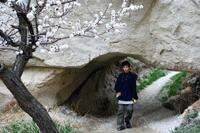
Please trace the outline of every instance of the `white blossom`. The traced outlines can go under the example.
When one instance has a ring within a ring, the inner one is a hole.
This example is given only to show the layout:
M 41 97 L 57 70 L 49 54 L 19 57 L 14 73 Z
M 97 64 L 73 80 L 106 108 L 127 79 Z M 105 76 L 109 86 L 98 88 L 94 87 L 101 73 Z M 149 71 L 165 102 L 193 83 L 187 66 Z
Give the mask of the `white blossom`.
M 18 55 L 19 55 L 19 51 L 16 51 L 15 54 Z
M 34 13 L 33 11 L 32 11 L 28 13 L 27 16 L 27 17 L 30 21 L 34 19 L 35 18 Z
M 34 45 L 33 44 L 32 49 L 36 49 L 36 46 Z
M 18 55 L 23 54 L 23 52 L 24 51 L 20 50 L 15 52 L 17 56 Z
M 125 8 L 127 3 L 126 0 L 124 0 L 121 7 L 124 8 Z
M 103 12 L 101 11 L 99 12 L 100 16 L 103 16 Z
M 69 47 L 69 45 L 65 44 L 63 45 L 61 45 L 60 48 L 63 49 L 68 49 Z
M 16 3 L 17 4 L 20 6 L 21 6 L 21 8 L 25 9 L 25 11 L 28 4 L 29 0 L 17 0 Z
M 21 50 L 20 49 L 19 54 L 23 54 L 23 51 Z
M 42 32 L 43 28 L 43 26 L 41 25 L 38 26 L 38 31 L 41 32 Z
M 39 6 L 42 6 L 44 2 L 42 1 L 40 1 L 38 2 Z
M 106 26 L 106 29 L 110 29 L 112 26 L 108 23 L 104 26 Z
M 143 9 L 145 7 L 142 5 L 140 5 L 140 9 Z
M 81 6 L 81 4 L 76 1 L 75 0 L 74 5 L 79 6 Z
M 61 5 L 61 3 L 62 5 L 61 0 L 56 0 L 56 4 Z
M 95 35 L 95 38 L 98 39 L 100 37 L 97 35 Z
M 58 45 L 51 45 L 50 48 L 50 52 L 58 52 L 59 50 L 59 49 Z
M 36 46 L 39 46 L 40 44 L 40 42 L 38 40 L 36 43 Z
M 110 38 L 107 37 L 108 33 L 115 34 L 119 34 L 123 32 L 122 28 L 128 25 L 122 21 L 124 16 L 125 18 L 130 12 L 142 9 L 144 5 L 135 5 L 133 4 L 127 5 L 127 0 L 123 0 L 123 2 L 119 9 L 112 7 L 112 3 L 108 3 L 106 10 L 104 9 L 92 12 L 89 12 L 92 14 L 91 17 L 82 17 L 81 15 L 77 17 L 72 15 L 75 15 L 77 10 L 76 9 L 82 6 L 78 1 L 79 0 L 68 3 L 64 3 L 67 1 L 61 0 L 47 0 L 45 4 L 43 0 L 38 0 L 37 3 L 31 2 L 30 6 L 31 7 L 27 8 L 28 0 L 17 0 L 16 3 L 22 7 L 33 26 L 36 34 L 36 45 L 32 46 L 32 49 L 36 49 L 40 44 L 43 48 L 42 47 L 41 51 L 47 51 L 47 48 L 50 52 L 50 53 L 59 51 L 64 48 L 69 48 L 68 44 L 59 45 L 59 40 L 80 36 L 90 37 L 109 40 Z M 0 29 L 6 33 L 10 33 L 13 24 L 18 25 L 16 11 L 13 12 L 11 7 L 9 11 L 8 8 L 9 6 L 0 5 L 0 9 L 2 13 L 0 16 Z M 19 41 L 20 35 L 19 33 L 13 36 L 12 35 L 13 40 Z M 17 51 L 16 54 L 23 54 L 23 51 Z M 41 11 L 37 9 L 42 7 L 44 3 L 45 5 Z M 40 6 L 35 6 L 38 4 Z M 37 12 L 40 11 L 40 13 Z M 37 19 L 34 18 L 37 17 Z
M 91 30 L 95 33 L 97 33 L 97 30 L 95 29 Z
M 74 34 L 70 34 L 69 36 L 70 38 L 74 37 Z
M 118 29 L 115 29 L 115 33 L 120 33 L 122 32 Z

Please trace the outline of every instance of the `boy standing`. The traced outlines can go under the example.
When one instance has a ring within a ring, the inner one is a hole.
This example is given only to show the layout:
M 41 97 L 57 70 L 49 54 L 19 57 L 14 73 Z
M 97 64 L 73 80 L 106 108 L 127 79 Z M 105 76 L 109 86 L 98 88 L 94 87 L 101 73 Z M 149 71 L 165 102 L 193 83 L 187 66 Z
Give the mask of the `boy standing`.
M 118 104 L 117 121 L 117 130 L 120 130 L 118 131 L 125 129 L 124 123 L 125 121 L 126 127 L 127 128 L 131 128 L 131 124 L 130 121 L 132 116 L 133 110 L 133 102 L 137 102 L 136 101 L 138 98 L 136 88 L 136 81 L 138 76 L 134 73 L 130 72 L 130 64 L 128 61 L 124 61 L 123 63 L 122 61 L 122 66 L 123 72 L 119 75 L 115 84 L 115 86 L 116 96 L 118 100 Z

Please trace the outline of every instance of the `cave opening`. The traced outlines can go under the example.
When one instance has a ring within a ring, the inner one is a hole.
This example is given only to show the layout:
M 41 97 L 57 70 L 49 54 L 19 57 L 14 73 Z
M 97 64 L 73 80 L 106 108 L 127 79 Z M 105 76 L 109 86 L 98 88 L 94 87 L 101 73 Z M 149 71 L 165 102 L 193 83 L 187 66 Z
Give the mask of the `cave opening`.
M 200 97 L 190 95 L 196 95 L 196 92 L 193 90 L 189 92 L 188 89 L 189 84 L 186 84 L 186 80 L 190 79 L 193 74 L 185 71 L 173 71 L 155 67 L 150 65 L 141 58 L 137 56 L 131 55 L 126 55 L 117 53 L 115 54 L 111 54 L 105 55 L 93 60 L 88 64 L 79 70 L 75 77 L 73 77 L 73 82 L 68 86 L 62 90 L 56 95 L 61 100 L 58 102 L 60 106 L 66 106 L 70 108 L 78 114 L 82 116 L 89 114 L 98 117 L 107 117 L 116 114 L 117 110 L 117 101 L 115 95 L 114 86 L 117 77 L 121 71 L 121 65 L 120 65 L 123 60 L 128 60 L 131 64 L 131 71 L 138 73 L 139 78 L 143 79 L 142 83 L 138 83 L 141 81 L 137 81 L 137 84 L 148 84 L 146 87 L 151 84 L 145 82 L 147 80 L 155 80 L 162 79 L 157 83 L 153 86 L 156 87 L 154 99 L 151 99 L 151 94 L 145 96 L 139 94 L 139 101 L 142 101 L 140 106 L 140 102 L 134 105 L 137 111 L 136 112 L 151 113 L 155 112 L 163 107 L 173 110 L 175 110 L 174 113 L 181 113 L 190 105 Z M 176 93 L 174 90 L 166 91 L 169 87 L 168 85 L 169 83 L 171 87 L 176 86 Z M 74 89 L 70 90 L 71 94 L 66 97 L 67 91 L 70 87 Z M 154 71 L 159 75 L 153 74 L 151 78 L 147 76 Z M 168 96 L 169 93 L 175 93 L 172 95 Z M 162 73 L 166 74 L 162 78 Z M 142 77 L 150 78 L 151 79 L 146 79 Z M 165 102 L 161 102 L 164 98 Z M 140 113 L 137 115 L 139 116 L 142 114 Z M 151 82 L 152 84 L 155 82 Z M 164 87 L 164 89 L 160 89 Z M 154 92 L 154 90 L 151 91 Z
M 148 74 L 153 68 L 138 60 L 126 55 L 120 56 L 115 56 L 115 58 L 110 58 L 106 60 L 101 58 L 97 60 L 95 60 L 85 67 L 84 70 L 87 74 L 83 80 L 82 81 L 76 88 L 70 96 L 61 105 L 65 105 L 69 107 L 79 114 L 81 115 L 90 114 L 91 114 L 98 117 L 104 117 L 111 116 L 116 113 L 117 109 L 117 101 L 115 96 L 114 85 L 119 74 L 120 73 L 122 72 L 121 67 L 121 62 L 125 60 L 128 60 L 131 64 L 131 71 L 136 73 L 141 77 Z

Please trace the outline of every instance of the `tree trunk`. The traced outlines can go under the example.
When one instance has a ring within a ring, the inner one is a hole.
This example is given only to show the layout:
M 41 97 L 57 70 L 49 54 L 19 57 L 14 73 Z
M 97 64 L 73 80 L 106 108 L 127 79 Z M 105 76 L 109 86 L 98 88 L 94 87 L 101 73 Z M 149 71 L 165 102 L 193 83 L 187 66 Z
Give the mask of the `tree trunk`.
M 33 121 L 36 122 L 42 133 L 58 133 L 54 123 L 48 114 L 48 113 L 44 107 L 34 98 L 25 86 L 21 80 L 16 74 L 16 73 L 8 69 L 5 65 L 1 64 L 0 65 L 0 77 L 4 83 L 13 95 L 17 101 L 20 107 L 33 118 Z

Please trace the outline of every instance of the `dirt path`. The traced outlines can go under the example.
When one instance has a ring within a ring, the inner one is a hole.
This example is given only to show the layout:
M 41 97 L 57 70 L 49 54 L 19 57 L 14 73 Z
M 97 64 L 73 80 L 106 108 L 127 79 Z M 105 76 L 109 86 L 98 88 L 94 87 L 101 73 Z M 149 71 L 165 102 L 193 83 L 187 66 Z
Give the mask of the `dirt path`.
M 157 97 L 156 97 L 159 92 L 164 85 L 169 81 L 171 77 L 178 73 L 179 72 L 170 72 L 165 76 L 156 81 L 152 84 L 146 88 L 139 94 L 139 98 L 138 102 L 134 105 L 134 109 L 133 122 L 134 128 L 130 129 L 125 129 L 127 130 L 122 131 L 122 133 L 133 133 L 131 132 L 138 133 L 169 133 L 169 130 L 172 129 L 179 124 L 181 120 L 179 116 L 174 113 L 174 112 L 167 109 L 163 108 Z M 112 117 L 108 118 L 103 120 L 103 121 L 96 130 L 90 131 L 93 133 L 113 133 L 117 132 L 116 129 L 116 117 Z

